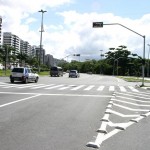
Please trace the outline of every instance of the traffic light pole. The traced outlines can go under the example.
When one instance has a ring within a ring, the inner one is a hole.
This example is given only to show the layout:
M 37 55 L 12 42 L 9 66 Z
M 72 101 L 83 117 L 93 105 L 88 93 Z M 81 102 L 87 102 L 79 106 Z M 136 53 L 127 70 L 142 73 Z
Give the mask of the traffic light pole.
M 142 37 L 143 37 L 143 55 L 142 68 L 142 85 L 140 86 L 144 86 L 144 82 L 145 72 L 145 36 L 144 36 L 129 28 L 121 24 L 117 23 L 115 23 L 103 24 L 103 22 L 94 22 L 93 25 L 93 27 L 97 28 L 98 27 L 103 27 L 103 25 L 119 25 L 125 28 L 138 35 Z

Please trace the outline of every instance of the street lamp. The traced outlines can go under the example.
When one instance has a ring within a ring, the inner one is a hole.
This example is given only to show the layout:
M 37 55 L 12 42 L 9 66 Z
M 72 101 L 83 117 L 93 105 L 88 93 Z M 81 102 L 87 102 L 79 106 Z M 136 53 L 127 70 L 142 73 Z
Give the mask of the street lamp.
M 40 46 L 39 57 L 39 61 L 38 72 L 40 72 L 41 59 L 41 55 L 42 45 L 42 32 L 44 32 L 43 21 L 43 15 L 45 12 L 48 12 L 41 9 L 40 11 L 37 12 L 43 13 L 42 14 L 41 24 L 41 28 L 40 33 L 41 31 L 40 38 Z
M 147 73 L 147 77 L 149 77 L 149 60 L 150 48 L 150 44 L 146 44 L 149 46 L 148 56 L 148 60 Z
M 102 66 L 100 62 L 100 74 L 102 74 Z M 101 54 L 100 57 L 101 55 L 101 61 L 102 59 L 103 54 L 102 56 L 102 54 L 103 50 L 100 50 Z

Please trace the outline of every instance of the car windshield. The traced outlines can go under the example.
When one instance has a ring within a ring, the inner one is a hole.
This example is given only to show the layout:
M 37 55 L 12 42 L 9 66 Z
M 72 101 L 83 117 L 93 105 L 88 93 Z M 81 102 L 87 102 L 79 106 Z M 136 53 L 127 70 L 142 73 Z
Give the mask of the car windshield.
M 25 69 L 21 68 L 13 68 L 12 72 L 14 72 L 23 73 L 23 70 Z

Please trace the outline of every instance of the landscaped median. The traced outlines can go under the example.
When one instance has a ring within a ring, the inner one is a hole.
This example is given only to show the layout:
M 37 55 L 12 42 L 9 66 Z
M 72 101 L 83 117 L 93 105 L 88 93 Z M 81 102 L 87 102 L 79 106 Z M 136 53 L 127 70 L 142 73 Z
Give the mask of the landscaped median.
M 143 77 L 137 77 L 123 76 L 118 76 L 118 78 L 122 79 L 128 82 L 137 82 L 140 87 L 140 83 L 141 84 L 143 79 L 141 78 Z M 150 78 L 146 77 L 148 78 L 144 78 L 144 86 L 142 86 L 142 88 L 147 89 L 149 89 L 150 91 Z

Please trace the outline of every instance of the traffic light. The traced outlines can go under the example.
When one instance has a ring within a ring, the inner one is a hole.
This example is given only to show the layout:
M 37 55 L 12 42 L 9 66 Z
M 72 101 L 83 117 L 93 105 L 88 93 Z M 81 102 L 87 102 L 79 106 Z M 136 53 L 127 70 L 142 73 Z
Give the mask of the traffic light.
M 103 22 L 93 22 L 93 28 L 102 28 L 103 26 Z
M 73 56 L 80 56 L 80 54 L 73 54 Z

